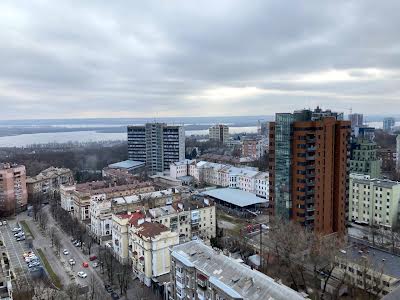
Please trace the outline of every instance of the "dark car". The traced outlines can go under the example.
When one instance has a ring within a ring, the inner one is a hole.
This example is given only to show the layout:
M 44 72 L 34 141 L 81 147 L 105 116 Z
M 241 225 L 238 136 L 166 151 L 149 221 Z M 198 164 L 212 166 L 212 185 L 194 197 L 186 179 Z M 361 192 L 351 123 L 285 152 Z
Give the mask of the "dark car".
M 95 255 L 91 256 L 90 256 L 89 260 L 92 261 L 96 260 L 97 258 L 97 256 Z
M 114 292 L 111 286 L 107 284 L 106 283 L 105 288 L 108 293 L 114 293 Z
M 120 299 L 119 295 L 117 293 L 113 292 L 112 294 L 111 292 L 111 297 L 113 300 L 117 300 Z

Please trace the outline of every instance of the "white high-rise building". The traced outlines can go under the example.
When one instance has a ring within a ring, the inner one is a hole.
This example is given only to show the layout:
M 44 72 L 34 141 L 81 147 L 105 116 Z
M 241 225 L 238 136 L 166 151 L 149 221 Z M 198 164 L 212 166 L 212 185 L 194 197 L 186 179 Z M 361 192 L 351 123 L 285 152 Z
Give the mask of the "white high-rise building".
M 183 126 L 173 125 L 168 125 L 164 123 L 149 123 L 139 126 L 128 126 L 128 156 L 129 160 L 145 162 L 148 171 L 153 174 L 169 169 L 169 165 L 173 162 L 183 160 L 185 157 L 185 134 Z

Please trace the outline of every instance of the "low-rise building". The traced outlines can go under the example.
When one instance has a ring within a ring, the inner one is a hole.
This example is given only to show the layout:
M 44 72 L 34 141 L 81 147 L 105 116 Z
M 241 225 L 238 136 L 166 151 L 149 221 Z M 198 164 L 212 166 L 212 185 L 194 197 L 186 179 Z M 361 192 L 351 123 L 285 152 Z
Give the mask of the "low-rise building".
M 26 173 L 25 166 L 21 165 L 6 163 L 0 163 L 0 216 L 8 216 L 14 214 L 18 212 L 26 209 L 27 205 Z
M 151 286 L 151 280 L 170 272 L 170 252 L 169 247 L 179 244 L 179 238 L 177 233 L 172 231 L 164 225 L 156 222 L 152 222 L 142 219 L 133 224 L 129 228 L 129 247 L 131 251 L 132 266 L 134 274 L 143 282 L 148 286 Z
M 101 197 L 98 194 L 96 198 L 92 198 L 90 204 L 90 216 L 91 230 L 96 240 L 100 243 L 105 242 L 111 239 L 112 233 L 111 229 L 113 225 L 113 214 L 117 214 L 122 213 L 126 214 L 141 209 L 147 210 L 151 208 L 163 206 L 168 204 L 171 205 L 175 202 L 181 200 L 181 194 L 176 189 L 169 189 L 167 190 L 157 191 L 113 198 Z
M 358 223 L 378 226 L 382 226 L 386 228 L 393 228 L 398 225 L 398 221 L 400 194 L 400 182 L 381 179 L 371 179 L 368 175 L 356 174 L 350 174 L 349 209 L 349 221 L 353 221 Z
M 333 271 L 333 277 L 343 280 L 345 284 L 349 284 L 381 297 L 388 294 L 400 286 L 400 257 L 392 255 L 391 253 L 360 244 L 354 244 L 344 250 L 341 250 L 338 254 L 336 258 L 337 267 Z
M 294 300 L 306 299 L 301 294 L 267 276 L 259 271 L 253 270 L 249 267 L 221 253 L 206 245 L 200 241 L 193 241 L 172 247 L 171 258 L 170 284 L 167 288 L 168 295 L 168 299 L 173 300 L 187 299 L 222 300 L 257 300 L 264 299 L 285 300 L 289 299 Z
M 154 186 L 149 182 L 139 182 L 123 185 L 114 185 L 105 181 L 97 181 L 95 182 L 91 182 L 66 186 L 62 185 L 60 188 L 61 203 L 61 207 L 65 210 L 71 213 L 81 221 L 88 220 L 90 219 L 90 214 L 89 210 L 91 201 L 97 201 L 122 197 L 145 193 L 154 192 Z
M 133 224 L 137 225 L 137 222 L 141 219 L 145 219 L 145 214 L 138 210 L 133 212 L 114 214 L 112 216 L 112 244 L 114 252 L 117 258 L 121 262 L 127 262 L 131 258 L 129 254 L 132 250 L 132 246 L 129 242 L 129 229 Z
M 382 171 L 386 172 L 390 172 L 396 170 L 397 153 L 394 149 L 388 148 L 385 149 L 378 149 L 377 152 L 377 156 L 380 161 L 381 159 L 381 163 Z
M 164 225 L 171 229 L 171 231 L 178 233 L 180 243 L 192 240 L 194 238 L 199 238 L 207 242 L 216 236 L 216 209 L 213 201 L 200 197 L 190 199 L 176 202 L 170 205 L 149 209 L 147 215 L 153 221 Z
M 28 198 L 29 202 L 33 201 L 35 198 L 39 197 L 43 202 L 47 202 L 51 199 L 54 199 L 60 191 L 60 185 L 70 185 L 74 183 L 74 179 L 73 174 L 71 170 L 66 168 L 61 168 L 51 167 L 44 170 L 37 175 L 36 176 L 28 177 L 26 181 L 28 194 Z

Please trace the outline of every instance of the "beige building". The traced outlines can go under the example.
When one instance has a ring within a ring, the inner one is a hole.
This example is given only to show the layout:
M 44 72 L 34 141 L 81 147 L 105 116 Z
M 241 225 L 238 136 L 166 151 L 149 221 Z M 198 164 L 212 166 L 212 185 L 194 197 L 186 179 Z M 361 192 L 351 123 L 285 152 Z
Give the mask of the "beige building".
M 265 275 L 223 254 L 204 244 L 200 241 L 193 241 L 173 247 L 171 251 L 171 262 L 170 283 L 167 288 L 168 300 L 192 299 L 213 300 L 259 300 L 263 299 L 286 300 L 296 300 L 305 299 L 301 294 Z
M 164 225 L 156 222 L 150 222 L 149 220 L 139 219 L 136 224 L 132 224 L 129 228 L 129 247 L 131 252 L 132 266 L 134 274 L 143 282 L 148 286 L 151 286 L 152 279 L 170 273 L 170 251 L 169 247 L 179 244 L 179 238 L 177 233 L 172 231 Z
M 74 183 L 74 179 L 73 174 L 71 170 L 66 168 L 61 168 L 51 167 L 44 170 L 37 175 L 32 177 L 28 177 L 26 181 L 27 185 L 29 203 L 36 197 L 41 197 L 42 201 L 47 201 L 55 197 L 55 193 L 59 193 L 61 185 L 70 185 Z
M 175 189 L 167 189 L 169 190 L 156 191 L 148 193 L 143 193 L 113 198 L 107 198 L 107 194 L 98 194 L 91 197 L 90 204 L 89 206 L 91 230 L 98 242 L 102 242 L 110 240 L 112 234 L 111 230 L 113 221 L 112 216 L 114 214 L 133 212 L 139 209 L 147 209 L 155 207 L 163 206 L 167 204 L 171 204 L 181 199 L 181 194 Z
M 400 286 L 400 261 L 398 257 L 381 250 L 359 244 L 360 245 L 353 245 L 345 250 L 341 250 L 336 257 L 337 265 L 333 272 L 333 276 L 339 280 L 342 280 L 347 285 L 354 286 L 367 291 L 380 297 L 389 293 Z
M 26 173 L 25 166 L 7 163 L 0 163 L 0 215 L 4 216 L 8 216 L 20 211 L 26 209 L 27 205 Z
M 189 199 L 191 200 L 180 201 L 167 206 L 159 207 L 148 210 L 147 216 L 151 218 L 152 221 L 159 222 L 178 234 L 180 243 L 189 241 L 197 237 L 205 241 L 209 242 L 210 239 L 216 237 L 216 208 L 214 202 L 208 199 Z
M 226 143 L 228 141 L 229 137 L 229 127 L 226 125 L 220 124 L 216 124 L 218 125 L 211 126 L 209 129 L 209 139 L 212 140 L 218 141 L 222 143 Z
M 129 242 L 129 229 L 133 224 L 137 225 L 137 222 L 141 219 L 145 219 L 145 214 L 138 210 L 136 212 L 130 213 L 131 212 L 126 213 L 112 214 L 112 244 L 114 252 L 117 258 L 121 262 L 127 262 L 131 257 L 130 252 L 132 252 L 132 247 Z
M 370 179 L 369 175 L 355 174 L 350 174 L 349 209 L 349 221 L 353 221 L 357 223 L 382 226 L 386 228 L 393 228 L 398 225 L 398 221 L 400 194 L 400 182 L 381 179 Z

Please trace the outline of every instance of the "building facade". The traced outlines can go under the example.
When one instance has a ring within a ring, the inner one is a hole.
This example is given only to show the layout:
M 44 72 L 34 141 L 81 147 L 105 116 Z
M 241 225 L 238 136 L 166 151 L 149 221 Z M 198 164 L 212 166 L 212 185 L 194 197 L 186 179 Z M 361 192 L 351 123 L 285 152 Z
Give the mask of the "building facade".
M 70 185 L 74 183 L 74 179 L 73 174 L 71 170 L 66 168 L 61 168 L 51 167 L 44 170 L 37 175 L 36 176 L 28 177 L 26 183 L 27 183 L 28 199 L 30 201 L 34 200 L 35 198 L 40 197 L 42 201 L 47 202 L 51 199 L 54 199 L 60 191 L 60 185 Z
M 148 286 L 151 286 L 152 279 L 170 273 L 170 247 L 180 244 L 179 243 L 178 233 L 172 231 L 164 225 L 156 222 L 151 222 L 148 220 L 141 219 L 129 226 L 129 243 L 130 255 L 132 262 L 132 268 L 134 273 L 142 282 Z
M 351 123 L 351 126 L 353 130 L 355 127 L 359 127 L 363 126 L 363 114 L 353 113 L 348 115 L 348 118 Z
M 312 228 L 319 232 L 326 234 L 337 232 L 344 234 L 345 230 L 346 208 L 346 200 L 348 196 L 348 150 L 351 127 L 349 121 L 343 121 L 343 115 L 317 108 L 313 111 L 307 110 L 276 114 L 276 121 L 270 123 L 269 174 L 269 200 L 272 213 L 283 218 L 295 220 L 304 226 Z
M 200 241 L 191 241 L 172 248 L 171 261 L 170 283 L 167 289 L 167 299 L 171 300 L 192 299 L 215 300 L 257 300 L 264 299 L 287 300 L 287 299 L 296 300 L 305 299 L 302 295 L 262 273 L 252 269 L 248 266 L 241 263 L 204 244 Z
M 128 126 L 127 130 L 128 136 L 128 160 L 145 162 L 147 170 L 152 174 L 166 170 L 172 162 L 183 160 L 185 157 L 185 135 L 183 126 L 172 125 L 168 125 L 164 123 L 148 123 L 143 126 Z
M 381 171 L 386 172 L 390 172 L 396 169 L 397 157 L 397 153 L 395 149 L 387 148 L 385 149 L 377 149 L 377 157 L 380 161 L 381 167 Z
M 397 171 L 399 171 L 400 173 L 400 133 L 398 136 L 397 134 L 396 141 L 396 151 L 397 155 L 396 166 Z
M 377 144 L 369 139 L 359 138 L 351 143 L 350 158 L 350 172 L 353 173 L 364 174 L 368 175 L 373 178 L 379 178 L 381 174 L 381 162 L 377 156 Z
M 394 181 L 378 179 L 371 179 L 368 175 L 356 174 L 350 174 L 350 181 L 349 204 L 349 221 L 351 221 L 362 224 L 367 224 L 371 226 L 380 226 L 386 228 L 396 228 L 399 224 L 399 219 L 400 183 Z
M 26 173 L 25 166 L 7 163 L 0 163 L 0 216 L 9 216 L 26 209 L 27 205 L 27 201 L 28 197 L 26 183 Z
M 393 128 L 395 125 L 395 119 L 391 117 L 386 117 L 388 118 L 384 118 L 383 123 L 383 130 L 387 132 L 391 132 Z
M 229 127 L 226 125 L 220 124 L 216 124 L 218 125 L 211 126 L 209 129 L 209 139 L 212 140 L 217 141 L 224 144 L 228 141 L 229 137 Z

